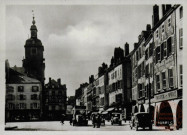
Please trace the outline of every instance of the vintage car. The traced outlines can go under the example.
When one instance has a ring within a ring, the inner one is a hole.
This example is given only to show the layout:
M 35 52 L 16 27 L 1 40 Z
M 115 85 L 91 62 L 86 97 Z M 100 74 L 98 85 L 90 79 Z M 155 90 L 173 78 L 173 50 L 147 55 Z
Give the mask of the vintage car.
M 88 125 L 88 119 L 86 113 L 86 107 L 84 106 L 75 106 L 73 109 L 73 119 L 72 120 L 73 126 L 77 126 L 84 125 L 84 126 Z
M 75 114 L 75 118 L 74 116 L 72 123 L 73 121 L 73 126 L 77 125 L 81 126 L 79 125 L 84 125 L 84 126 L 88 125 L 88 120 L 85 116 L 81 114 L 77 114 L 76 116 Z
M 112 113 L 111 116 L 111 125 L 116 124 L 122 125 L 122 114 L 120 113 Z
M 131 130 L 134 126 L 135 127 L 137 131 L 139 127 L 143 128 L 144 129 L 147 127 L 149 127 L 150 130 L 152 130 L 152 118 L 150 114 L 145 112 L 139 112 L 141 113 L 136 113 L 131 117 L 130 126 Z

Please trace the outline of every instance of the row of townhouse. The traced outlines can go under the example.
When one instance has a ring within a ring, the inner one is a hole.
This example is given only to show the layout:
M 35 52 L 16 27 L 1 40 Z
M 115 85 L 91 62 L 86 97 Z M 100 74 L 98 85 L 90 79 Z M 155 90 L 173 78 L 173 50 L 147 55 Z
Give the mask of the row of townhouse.
M 160 126 L 169 126 L 175 128 L 182 128 L 182 94 L 183 72 L 182 52 L 183 50 L 183 29 L 182 25 L 183 17 L 183 7 L 180 5 L 153 5 L 152 26 L 148 24 L 145 31 L 144 29 L 138 37 L 138 42 L 134 44 L 134 48 L 129 54 L 129 46 L 126 42 L 124 49 L 119 48 L 115 48 L 113 56 L 109 67 L 103 63 L 101 67 L 99 67 L 97 76 L 96 76 L 83 88 L 85 89 L 81 96 L 88 97 L 83 104 L 89 108 L 89 112 L 94 111 L 98 111 L 107 114 L 114 110 L 121 111 L 125 116 L 129 120 L 131 115 L 138 112 L 149 112 L 152 116 L 155 125 Z
M 155 125 L 160 126 L 169 126 L 175 128 L 182 128 L 182 96 L 183 74 L 183 64 L 182 60 L 183 42 L 183 29 L 182 25 L 183 17 L 183 7 L 180 5 L 163 5 L 159 6 L 155 5 L 153 8 L 153 27 L 149 35 L 145 35 L 143 31 L 139 38 L 139 42 L 134 44 L 134 48 L 133 52 L 131 56 L 132 68 L 132 96 L 133 106 L 132 111 L 133 113 L 140 112 L 147 112 L 151 113 Z M 162 16 L 159 20 L 160 13 L 158 12 L 162 12 Z
M 92 74 L 89 79 L 89 83 L 82 84 L 78 90 L 77 88 L 75 95 L 76 101 L 76 105 L 82 105 L 86 106 L 86 107 L 88 114 L 92 112 L 99 112 L 105 114 L 109 114 L 109 116 L 112 111 L 118 111 L 124 114 L 128 114 L 130 120 L 131 108 L 131 67 L 129 49 L 129 45 L 127 42 L 124 46 L 124 50 L 121 48 L 115 48 L 114 52 L 114 56 L 112 57 L 110 66 L 109 68 L 107 64 L 103 63 L 101 67 L 98 68 L 98 74 L 94 76 Z

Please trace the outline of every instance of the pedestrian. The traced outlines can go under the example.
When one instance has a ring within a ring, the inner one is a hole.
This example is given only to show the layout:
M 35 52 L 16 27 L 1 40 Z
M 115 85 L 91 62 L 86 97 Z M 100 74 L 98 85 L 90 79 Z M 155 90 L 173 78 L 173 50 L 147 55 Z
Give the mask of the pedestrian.
M 97 128 L 100 128 L 101 122 L 101 118 L 99 114 L 97 114 Z
M 72 117 L 70 117 L 70 125 L 72 125 Z
M 93 128 L 95 128 L 96 120 L 96 116 L 94 114 L 92 118 Z
M 65 120 L 64 114 L 62 114 L 61 118 L 61 122 L 62 126 L 64 123 L 64 118 Z

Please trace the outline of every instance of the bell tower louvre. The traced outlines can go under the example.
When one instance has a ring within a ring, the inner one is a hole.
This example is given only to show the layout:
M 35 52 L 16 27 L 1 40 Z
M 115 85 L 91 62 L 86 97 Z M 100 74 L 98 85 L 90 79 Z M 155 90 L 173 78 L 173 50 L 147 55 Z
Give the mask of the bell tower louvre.
M 31 77 L 38 79 L 44 86 L 45 76 L 44 72 L 45 70 L 45 62 L 44 64 L 45 59 L 43 57 L 44 48 L 40 39 L 37 38 L 37 32 L 38 32 L 37 28 L 35 24 L 36 23 L 34 15 L 33 14 L 33 19 L 32 24 L 30 29 L 31 35 L 32 36 L 28 39 L 26 41 L 25 46 L 24 44 L 25 50 L 25 59 L 23 59 L 23 66 L 25 69 L 25 73 L 30 77 Z

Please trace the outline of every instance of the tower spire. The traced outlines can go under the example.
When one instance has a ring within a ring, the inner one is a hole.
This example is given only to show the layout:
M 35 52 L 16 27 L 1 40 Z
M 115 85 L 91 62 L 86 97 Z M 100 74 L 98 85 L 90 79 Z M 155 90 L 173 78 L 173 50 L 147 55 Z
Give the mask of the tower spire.
M 32 11 L 33 15 L 33 19 L 32 24 L 35 25 L 36 21 L 35 23 L 34 11 L 33 9 Z
M 34 10 L 32 10 L 33 19 L 32 24 L 30 29 L 31 31 L 31 37 L 33 38 L 37 38 L 37 30 L 38 32 L 36 25 L 35 24 L 36 22 L 35 21 Z

